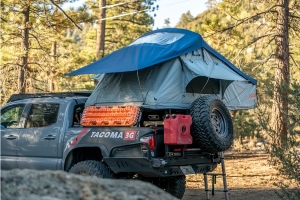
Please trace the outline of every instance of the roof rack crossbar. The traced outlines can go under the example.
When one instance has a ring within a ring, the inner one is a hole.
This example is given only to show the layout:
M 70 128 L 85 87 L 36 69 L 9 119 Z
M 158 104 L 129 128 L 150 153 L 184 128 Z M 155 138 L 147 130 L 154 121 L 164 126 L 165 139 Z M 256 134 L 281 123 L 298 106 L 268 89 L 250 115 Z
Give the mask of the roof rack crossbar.
M 64 92 L 46 93 L 36 93 L 18 94 L 14 94 L 8 99 L 7 103 L 19 100 L 31 98 L 35 98 L 52 97 L 62 98 L 78 96 L 88 97 L 91 95 L 92 91 L 76 91 L 74 92 Z

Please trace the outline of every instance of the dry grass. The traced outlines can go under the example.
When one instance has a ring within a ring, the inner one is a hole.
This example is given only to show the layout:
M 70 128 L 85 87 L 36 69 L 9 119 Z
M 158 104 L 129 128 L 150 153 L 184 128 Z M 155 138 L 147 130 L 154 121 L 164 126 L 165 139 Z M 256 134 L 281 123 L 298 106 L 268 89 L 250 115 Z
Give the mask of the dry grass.
M 268 164 L 268 154 L 251 154 L 225 154 L 225 165 L 227 176 L 227 184 L 229 191 L 229 195 L 230 199 L 239 200 L 263 200 L 268 199 L 273 200 L 277 200 L 281 199 L 276 195 L 276 192 L 280 192 L 280 189 L 273 184 L 277 182 L 284 182 L 288 183 L 287 179 L 281 176 L 279 176 L 277 170 Z M 198 174 L 196 175 L 187 175 L 187 187 L 185 195 L 183 200 L 194 200 L 205 199 L 204 185 L 203 174 Z M 216 192 L 214 196 L 212 196 L 210 191 L 210 196 L 212 200 L 224 199 L 224 192 Z M 222 177 L 218 175 L 217 182 L 214 187 L 218 189 L 223 189 L 223 184 Z M 221 173 L 221 165 L 218 165 L 218 167 L 213 173 Z M 209 179 L 209 187 L 211 188 L 212 181 L 210 176 Z

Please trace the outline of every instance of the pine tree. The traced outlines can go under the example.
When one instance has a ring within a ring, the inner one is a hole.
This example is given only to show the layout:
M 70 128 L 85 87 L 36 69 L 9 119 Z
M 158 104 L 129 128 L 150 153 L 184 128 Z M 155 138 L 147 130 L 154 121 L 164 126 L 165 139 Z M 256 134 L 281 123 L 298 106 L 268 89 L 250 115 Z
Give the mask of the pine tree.
M 1 2 L 1 21 L 2 23 L 1 46 L 3 50 L 3 55 L 1 58 L 1 71 L 4 78 L 1 81 L 2 90 L 1 91 L 1 104 L 5 102 L 8 97 L 13 93 L 38 92 L 42 91 L 44 92 L 54 90 L 54 79 L 59 73 L 60 68 L 57 61 L 58 56 L 57 51 L 60 45 L 59 40 L 64 30 L 75 25 L 79 27 L 69 15 L 60 8 L 67 0 L 56 3 L 51 0 L 47 2 L 39 0 L 27 0 L 25 1 L 5 0 Z M 73 11 L 69 14 L 75 14 Z
M 299 1 L 277 0 L 264 1 L 240 0 L 235 2 L 224 0 L 210 8 L 203 14 L 198 16 L 186 26 L 201 33 L 208 41 L 212 45 L 244 71 L 258 79 L 260 84 L 268 84 L 264 81 L 274 80 L 273 90 L 272 111 L 272 120 L 271 124 L 274 132 L 277 136 L 273 138 L 275 143 L 284 147 L 284 139 L 287 135 L 288 131 L 288 104 L 287 99 L 290 82 L 290 69 L 297 65 L 297 60 L 295 63 L 296 54 L 289 53 L 290 47 L 293 46 L 293 52 L 297 51 L 296 45 L 299 40 L 299 28 L 300 20 L 298 11 L 300 2 Z M 265 87 L 259 87 L 259 95 L 266 93 Z M 269 72 L 274 69 L 276 70 L 272 73 Z M 294 63 L 289 63 L 291 59 Z M 267 100 L 263 97 L 262 101 Z
M 129 44 L 134 40 L 143 34 L 147 32 L 151 31 L 154 21 L 151 15 L 147 13 L 153 10 L 155 10 L 154 7 L 155 0 L 145 0 L 129 1 L 125 2 L 117 0 L 106 0 L 106 7 L 105 18 L 102 20 L 105 21 L 105 40 L 104 47 L 105 51 L 103 55 L 106 55 L 112 52 Z M 99 1 L 93 0 L 88 0 L 87 3 L 89 7 L 92 11 L 93 19 L 96 23 L 99 23 Z M 99 49 L 99 43 L 94 45 Z
M 236 133 L 240 135 L 245 134 L 239 131 L 242 130 L 252 133 L 251 129 L 255 127 L 257 134 L 261 129 L 264 136 L 271 136 L 269 145 L 272 162 L 280 171 L 284 175 L 291 179 L 296 180 L 299 186 L 299 153 L 296 149 L 299 145 L 299 140 L 295 139 L 299 131 L 299 106 L 300 58 L 299 54 L 300 50 L 300 37 L 299 33 L 300 27 L 300 13 L 298 12 L 300 7 L 300 1 L 272 0 L 267 1 L 257 0 L 246 0 L 230 1 L 224 0 L 220 3 L 215 4 L 203 13 L 196 16 L 194 20 L 188 23 L 187 27 L 202 34 L 209 43 L 216 49 L 223 54 L 237 66 L 258 80 L 257 95 L 258 93 L 258 109 L 249 112 L 249 115 L 245 119 L 245 111 L 236 112 L 235 125 Z M 296 190 L 293 195 L 287 193 L 281 198 L 288 199 L 298 199 L 300 195 Z M 288 187 L 287 185 L 281 184 L 280 187 Z M 249 126 L 250 130 L 244 130 Z
M 180 20 L 176 26 L 179 26 L 183 28 L 187 28 L 187 24 L 192 21 L 194 20 L 194 18 L 190 12 L 190 11 L 185 12 L 187 13 L 182 14 Z

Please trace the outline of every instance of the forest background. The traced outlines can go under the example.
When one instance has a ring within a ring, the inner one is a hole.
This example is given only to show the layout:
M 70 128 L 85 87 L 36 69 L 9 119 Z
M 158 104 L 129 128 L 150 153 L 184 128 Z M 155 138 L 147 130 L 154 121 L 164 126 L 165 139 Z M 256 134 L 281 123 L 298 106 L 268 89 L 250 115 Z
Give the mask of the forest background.
M 264 138 L 265 146 L 272 158 L 270 162 L 292 181 L 296 181 L 300 187 L 300 160 L 299 155 L 300 111 L 300 0 L 207 0 L 207 11 L 192 17 L 191 12 L 183 13 L 176 27 L 191 30 L 201 34 L 205 41 L 231 61 L 236 66 L 251 76 L 258 80 L 257 91 L 257 108 L 249 111 L 238 111 L 232 112 L 236 142 L 241 143 L 244 138 Z M 157 0 L 86 0 L 84 5 L 76 8 L 64 7 L 65 4 L 77 0 L 1 0 L 1 28 L 0 43 L 1 47 L 0 66 L 1 74 L 0 105 L 4 105 L 10 96 L 15 93 L 55 92 L 94 90 L 94 75 L 87 75 L 71 77 L 64 75 L 74 70 L 100 59 L 108 54 L 129 44 L 143 34 L 152 30 L 154 21 L 155 11 L 160 8 Z M 170 23 L 166 18 L 164 27 L 169 27 Z M 285 185 L 278 185 L 283 188 L 289 187 Z M 300 196 L 300 191 L 293 194 Z

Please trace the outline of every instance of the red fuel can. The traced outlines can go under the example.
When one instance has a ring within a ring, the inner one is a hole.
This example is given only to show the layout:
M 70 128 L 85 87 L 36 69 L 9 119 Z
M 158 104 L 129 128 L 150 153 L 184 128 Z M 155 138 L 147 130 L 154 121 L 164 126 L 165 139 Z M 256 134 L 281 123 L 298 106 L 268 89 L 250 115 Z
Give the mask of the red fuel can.
M 176 115 L 171 115 L 167 116 L 164 120 L 164 143 L 170 145 L 176 145 L 181 144 L 183 145 L 188 144 L 192 144 L 192 137 L 190 134 L 190 127 L 192 123 L 192 119 L 190 115 L 185 115 L 180 114 Z

